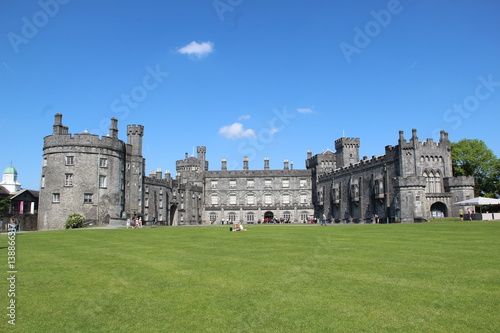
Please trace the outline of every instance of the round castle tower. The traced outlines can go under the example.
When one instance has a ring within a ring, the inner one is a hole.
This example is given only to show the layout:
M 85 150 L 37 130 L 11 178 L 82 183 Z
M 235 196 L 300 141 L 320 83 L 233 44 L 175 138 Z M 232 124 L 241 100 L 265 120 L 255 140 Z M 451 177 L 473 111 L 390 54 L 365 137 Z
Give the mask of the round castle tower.
M 124 178 L 126 147 L 125 143 L 118 139 L 117 119 L 111 118 L 110 134 L 106 137 L 85 133 L 71 135 L 67 127 L 62 125 L 62 114 L 56 114 L 52 134 L 44 138 L 38 226 L 39 230 L 46 230 L 63 229 L 68 216 L 75 214 L 82 214 L 87 221 L 96 224 L 104 224 L 109 223 L 110 219 L 119 218 L 124 209 Z

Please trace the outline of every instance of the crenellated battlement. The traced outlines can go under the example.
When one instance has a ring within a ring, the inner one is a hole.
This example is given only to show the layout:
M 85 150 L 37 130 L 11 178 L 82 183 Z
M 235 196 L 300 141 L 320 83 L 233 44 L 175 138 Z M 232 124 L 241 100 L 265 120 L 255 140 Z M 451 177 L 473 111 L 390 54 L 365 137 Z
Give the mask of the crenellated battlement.
M 360 144 L 360 139 L 358 138 L 343 137 L 336 140 L 335 141 L 335 149 L 338 150 L 342 148 L 343 147 L 355 148 L 359 148 Z
M 341 175 L 345 173 L 352 173 L 365 170 L 369 168 L 379 166 L 387 162 L 387 155 L 381 155 L 377 156 L 373 155 L 369 160 L 366 156 L 357 163 L 347 166 L 339 168 L 323 174 L 319 176 L 320 181 L 321 180 Z
M 127 126 L 127 134 L 130 135 L 136 135 L 143 136 L 144 134 L 144 127 L 145 126 L 141 125 L 132 124 Z
M 44 144 L 43 149 L 68 146 L 79 147 L 93 147 L 102 149 L 106 149 L 122 151 L 124 148 L 125 143 L 119 139 L 106 136 L 101 137 L 97 135 L 88 133 L 80 133 L 78 134 L 67 134 L 49 135 L 44 138 Z

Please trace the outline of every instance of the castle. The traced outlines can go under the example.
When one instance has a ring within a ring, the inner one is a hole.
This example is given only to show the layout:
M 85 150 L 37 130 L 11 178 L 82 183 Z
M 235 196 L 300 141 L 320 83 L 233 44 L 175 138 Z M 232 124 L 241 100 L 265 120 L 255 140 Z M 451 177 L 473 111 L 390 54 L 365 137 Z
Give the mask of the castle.
M 469 177 L 452 177 L 450 142 L 446 133 L 442 130 L 439 142 L 428 139 L 424 142 L 419 142 L 414 129 L 410 141 L 405 140 L 404 133 L 400 131 L 398 145 L 385 147 L 385 155 L 359 158 L 360 139 L 356 138 L 341 138 L 335 141 L 335 152 L 328 150 L 313 156 L 311 150 L 307 152 L 306 169 L 296 169 L 285 159 L 283 169 L 272 171 L 266 158 L 263 170 L 250 170 L 247 157 L 243 158 L 243 170 L 227 170 L 226 160 L 222 159 L 220 171 L 209 170 L 205 146 L 197 146 L 197 157 L 187 155 L 176 163 L 176 178 L 158 168 L 145 175 L 145 160 L 142 154 L 142 139 L 145 127 L 138 125 L 127 125 L 127 144 L 118 138 L 117 120 L 112 118 L 108 136 L 101 137 L 88 133 L 70 134 L 68 128 L 62 124 L 62 114 L 56 114 L 52 134 L 44 138 L 38 225 L 39 230 L 63 229 L 68 215 L 79 213 L 97 224 L 120 223 L 132 216 L 141 216 L 144 221 L 149 221 L 154 217 L 162 225 L 210 224 L 225 221 L 237 223 L 258 223 L 277 219 L 297 224 L 313 218 L 322 219 L 324 214 L 329 221 L 336 223 L 408 222 L 423 221 L 431 217 L 452 216 L 457 214 L 451 202 L 468 199 L 473 196 L 474 180 Z

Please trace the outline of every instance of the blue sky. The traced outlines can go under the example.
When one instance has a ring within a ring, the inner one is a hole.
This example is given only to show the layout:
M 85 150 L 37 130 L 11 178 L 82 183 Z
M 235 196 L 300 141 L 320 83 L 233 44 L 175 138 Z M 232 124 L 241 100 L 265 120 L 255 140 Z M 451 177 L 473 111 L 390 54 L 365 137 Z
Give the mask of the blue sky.
M 360 156 L 381 155 L 386 145 L 396 145 L 400 129 L 409 140 L 412 128 L 416 128 L 419 139 L 438 138 L 439 129 L 447 131 L 453 143 L 464 138 L 482 140 L 499 157 L 500 147 L 498 138 L 500 102 L 500 2 L 494 0 L 458 1 L 404 0 L 398 1 L 292 0 L 192 0 L 96 1 L 58 0 L 18 1 L 0 1 L 0 125 L 3 133 L 0 149 L 0 168 L 15 165 L 23 188 L 39 189 L 43 137 L 51 134 L 54 114 L 60 112 L 71 133 L 89 132 L 106 136 L 111 116 L 118 119 L 120 139 L 126 141 L 126 124 L 141 124 L 145 126 L 143 151 L 148 171 L 158 168 L 175 172 L 175 161 L 193 153 L 193 147 L 206 146 L 210 170 L 219 170 L 222 158 L 228 159 L 228 169 L 241 169 L 243 156 L 249 156 L 250 169 L 262 169 L 264 157 L 269 157 L 271 169 L 282 169 L 284 158 L 293 161 L 294 167 L 302 169 L 308 148 L 315 154 L 329 148 L 334 151 L 334 141 L 343 136 L 361 138 Z

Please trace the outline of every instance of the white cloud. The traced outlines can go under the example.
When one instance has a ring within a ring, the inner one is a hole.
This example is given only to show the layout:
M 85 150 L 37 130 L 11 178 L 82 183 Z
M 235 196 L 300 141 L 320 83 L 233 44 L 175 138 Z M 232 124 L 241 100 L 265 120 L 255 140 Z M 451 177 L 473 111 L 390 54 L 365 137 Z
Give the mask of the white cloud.
M 246 120 L 251 118 L 251 116 L 249 115 L 243 115 L 241 116 L 240 116 L 238 120 Z
M 255 131 L 251 129 L 244 129 L 242 124 L 237 122 L 230 125 L 224 126 L 219 130 L 219 134 L 220 134 L 225 137 L 231 139 L 235 139 L 245 137 L 255 137 Z
M 214 48 L 214 44 L 211 41 L 199 43 L 193 41 L 192 42 L 183 47 L 182 47 L 177 51 L 182 54 L 186 54 L 190 56 L 195 56 L 193 57 L 201 58 L 213 52 Z
M 312 108 L 299 108 L 296 110 L 300 113 L 304 114 L 308 113 L 312 113 L 314 112 Z

